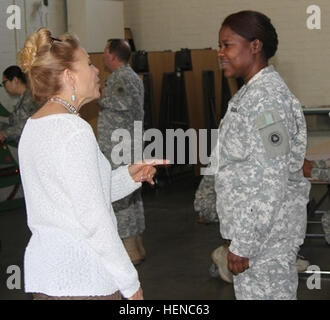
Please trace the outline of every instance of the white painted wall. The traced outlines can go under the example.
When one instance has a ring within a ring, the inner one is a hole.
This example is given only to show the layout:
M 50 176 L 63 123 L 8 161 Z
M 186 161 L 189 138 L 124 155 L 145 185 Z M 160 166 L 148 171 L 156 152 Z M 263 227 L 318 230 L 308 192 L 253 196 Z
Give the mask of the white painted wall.
M 272 62 L 285 80 L 290 88 L 305 106 L 330 104 L 330 0 L 191 0 L 124 0 L 124 15 L 125 27 L 131 28 L 137 49 L 151 51 L 186 48 L 203 48 L 207 47 L 218 48 L 218 31 L 223 20 L 228 14 L 247 9 L 261 11 L 270 17 L 277 30 L 279 37 L 279 50 Z M 321 9 L 321 30 L 309 30 L 306 25 L 306 21 L 309 15 L 305 12 L 310 5 L 318 5 Z
M 2 80 L 2 73 L 8 66 L 17 64 L 17 54 L 24 44 L 26 37 L 42 27 L 48 27 L 55 35 L 64 34 L 67 30 L 66 7 L 66 0 L 49 0 L 48 8 L 42 5 L 43 1 L 39 0 L 0 0 L 0 60 L 1 82 Z M 21 30 L 9 30 L 7 27 L 7 21 L 11 14 L 7 14 L 7 8 L 11 5 L 16 5 L 20 8 L 21 14 Z M 0 101 L 8 110 L 12 110 L 15 100 L 9 97 L 4 88 L 0 88 Z
M 105 0 L 67 0 L 68 18 L 68 31 L 77 34 L 83 47 L 90 53 L 103 52 L 107 40 L 111 38 L 124 38 L 124 21 L 123 2 L 119 1 Z
M 291 89 L 305 106 L 330 104 L 330 83 L 329 79 L 330 69 L 330 0 L 324 0 L 179 0 L 125 0 L 116 2 L 124 5 L 124 19 L 125 27 L 131 27 L 137 49 L 143 49 L 148 51 L 187 48 L 203 48 L 208 47 L 217 48 L 218 32 L 221 23 L 227 15 L 238 10 L 249 9 L 258 10 L 268 15 L 272 20 L 278 32 L 280 44 L 278 52 L 272 61 Z M 48 26 L 56 34 L 67 32 L 66 0 L 49 0 L 48 12 L 43 12 L 36 10 L 41 0 L 0 0 L 0 66 L 2 71 L 8 66 L 16 63 L 16 52 L 21 48 L 27 35 L 33 32 L 41 26 Z M 8 15 L 5 10 L 12 4 L 18 4 L 22 10 L 22 30 L 12 31 L 7 29 L 6 22 Z M 306 11 L 307 7 L 314 4 L 321 7 L 321 30 L 309 30 L 306 25 L 308 15 Z M 0 100 L 7 108 L 12 102 L 0 87 Z M 94 28 L 100 30 L 104 29 L 97 14 L 88 24 L 94 24 Z M 95 37 L 104 42 L 105 35 L 96 32 Z M 72 0 L 80 3 L 85 0 Z

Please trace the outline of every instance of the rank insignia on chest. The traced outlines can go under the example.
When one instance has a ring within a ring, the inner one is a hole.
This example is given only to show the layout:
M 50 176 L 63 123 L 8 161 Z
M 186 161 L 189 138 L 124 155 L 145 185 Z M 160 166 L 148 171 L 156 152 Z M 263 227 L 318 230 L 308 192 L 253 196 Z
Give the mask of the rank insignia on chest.
M 237 108 L 232 107 L 231 110 L 231 112 L 233 112 L 237 113 L 237 111 L 238 113 Z

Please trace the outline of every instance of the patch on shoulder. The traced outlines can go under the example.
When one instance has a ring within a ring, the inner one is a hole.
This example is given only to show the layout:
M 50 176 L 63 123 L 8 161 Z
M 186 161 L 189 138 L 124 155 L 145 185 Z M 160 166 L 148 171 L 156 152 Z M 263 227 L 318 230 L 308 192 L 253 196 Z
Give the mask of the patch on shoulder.
M 122 87 L 118 87 L 117 89 L 117 93 L 121 95 L 124 93 L 124 88 Z
M 262 113 L 258 116 L 255 123 L 260 135 L 266 154 L 269 158 L 274 158 L 278 156 L 282 156 L 288 154 L 290 151 L 289 140 L 289 136 L 288 131 L 281 117 L 277 110 L 270 110 Z
M 125 86 L 123 82 L 121 81 L 119 81 L 112 86 L 112 90 L 111 90 L 113 95 L 122 96 L 126 95 L 125 94 Z

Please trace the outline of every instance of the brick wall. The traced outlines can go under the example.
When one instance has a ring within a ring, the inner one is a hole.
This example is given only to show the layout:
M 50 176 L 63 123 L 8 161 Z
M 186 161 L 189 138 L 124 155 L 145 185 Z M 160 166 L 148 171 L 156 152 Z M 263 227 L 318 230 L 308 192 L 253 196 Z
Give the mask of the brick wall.
M 285 80 L 290 88 L 304 105 L 315 105 L 330 104 L 330 5 L 329 0 L 216 0 L 124 0 L 125 26 L 131 28 L 137 49 L 151 51 L 186 48 L 204 48 L 208 47 L 217 48 L 218 42 L 218 32 L 222 21 L 229 14 L 240 10 L 249 9 L 261 11 L 270 17 L 278 32 L 280 42 L 278 51 L 272 62 Z M 321 10 L 321 30 L 309 30 L 306 25 L 307 18 L 311 15 L 305 12 L 310 5 L 318 5 Z

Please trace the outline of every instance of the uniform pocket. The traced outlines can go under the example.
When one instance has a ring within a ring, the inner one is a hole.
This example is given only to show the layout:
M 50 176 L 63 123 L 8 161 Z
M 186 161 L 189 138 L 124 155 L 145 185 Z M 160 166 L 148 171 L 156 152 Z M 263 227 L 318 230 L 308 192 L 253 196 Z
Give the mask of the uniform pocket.
M 266 154 L 268 158 L 273 158 L 286 155 L 290 152 L 289 137 L 288 131 L 284 124 L 284 121 L 276 110 L 269 110 L 271 111 L 266 111 L 259 115 L 256 121 L 256 125 L 260 135 Z

